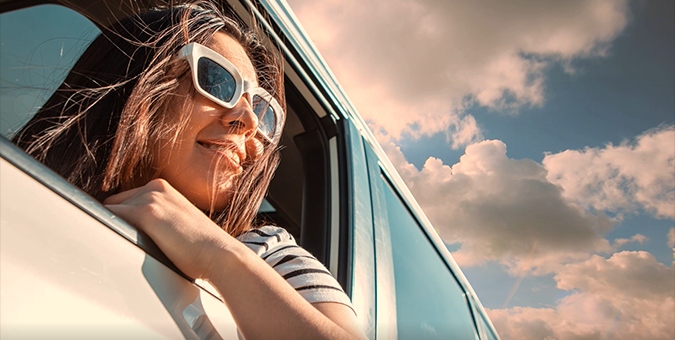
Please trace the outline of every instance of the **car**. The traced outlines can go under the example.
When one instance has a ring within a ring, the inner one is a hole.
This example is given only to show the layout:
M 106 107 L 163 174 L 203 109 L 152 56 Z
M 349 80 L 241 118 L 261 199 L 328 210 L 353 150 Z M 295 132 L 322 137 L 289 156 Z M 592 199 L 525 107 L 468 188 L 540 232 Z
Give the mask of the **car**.
M 61 82 L 76 59 L 101 29 L 134 11 L 154 6 L 154 1 L 97 0 L 30 1 L 0 0 L 0 155 L 0 221 L 0 339 L 73 336 L 225 339 L 239 337 L 234 320 L 219 295 L 207 282 L 191 279 L 179 271 L 147 236 L 135 230 L 96 201 L 9 142 L 11 137 L 35 112 Z M 325 264 L 350 297 L 366 335 L 371 339 L 412 338 L 499 339 L 478 297 L 367 126 L 300 25 L 289 6 L 282 0 L 230 0 L 226 1 L 246 23 L 255 16 L 268 35 L 280 47 L 284 57 L 288 114 L 282 141 L 282 160 L 258 217 L 286 228 L 303 246 Z

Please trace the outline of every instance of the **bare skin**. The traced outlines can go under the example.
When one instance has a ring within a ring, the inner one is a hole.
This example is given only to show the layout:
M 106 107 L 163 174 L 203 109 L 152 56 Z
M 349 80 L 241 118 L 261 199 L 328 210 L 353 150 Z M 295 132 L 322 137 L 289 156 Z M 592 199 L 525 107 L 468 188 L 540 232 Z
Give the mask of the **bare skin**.
M 197 94 L 190 124 L 181 135 L 179 147 L 171 150 L 160 150 L 160 177 L 140 187 L 111 196 L 104 202 L 107 208 L 151 237 L 176 266 L 190 277 L 207 280 L 219 291 L 243 335 L 247 338 L 256 339 L 261 338 L 364 339 L 365 335 L 358 326 L 355 314 L 349 307 L 338 303 L 308 303 L 275 271 L 250 249 L 220 228 L 202 212 L 210 203 L 212 157 L 225 158 L 220 172 L 235 177 L 241 169 L 237 165 L 260 144 L 253 137 L 257 123 L 247 99 L 243 99 L 230 111 Z M 210 47 L 229 59 L 240 71 L 245 79 L 255 81 L 255 70 L 239 44 L 224 33 L 217 33 Z M 204 140 L 226 142 L 230 148 L 228 152 L 213 154 L 203 149 Z M 226 193 L 231 182 L 226 180 L 218 192 Z M 226 198 L 216 202 L 218 206 L 226 206 L 229 195 L 221 195 Z M 236 119 L 240 124 L 229 124 Z M 192 86 L 188 78 L 186 86 Z

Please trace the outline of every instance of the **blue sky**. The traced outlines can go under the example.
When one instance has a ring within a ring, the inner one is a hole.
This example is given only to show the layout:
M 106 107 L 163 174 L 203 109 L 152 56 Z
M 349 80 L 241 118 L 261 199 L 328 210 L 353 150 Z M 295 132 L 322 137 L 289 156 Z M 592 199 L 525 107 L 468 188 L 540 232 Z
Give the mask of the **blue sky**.
M 353 1 L 341 0 L 288 0 L 298 18 L 373 131 L 469 279 L 503 339 L 581 338 L 658 339 L 675 337 L 675 274 L 673 268 L 675 240 L 675 5 L 673 1 L 620 0 L 544 1 L 457 0 L 449 2 L 426 0 Z M 31 94 L 2 93 L 18 100 L 1 100 L 3 112 L 26 111 L 34 104 Z M 52 30 L 60 36 L 71 36 L 76 50 L 81 31 L 54 24 Z M 44 63 L 40 48 L 22 43 L 37 62 Z M 16 59 L 13 48 L 1 47 L 2 63 Z M 0 124 L 3 134 L 17 123 L 5 116 Z M 10 32 L 0 29 L 3 42 L 13 41 Z M 38 17 L 20 19 L 33 26 L 32 21 L 49 22 Z M 68 60 L 69 47 L 65 46 L 63 60 Z
M 517 114 L 505 113 L 478 106 L 468 109 L 482 127 L 485 139 L 498 139 L 504 141 L 508 147 L 508 155 L 512 158 L 528 158 L 540 162 L 546 152 L 555 153 L 569 149 L 582 149 L 587 146 L 600 147 L 608 143 L 619 144 L 624 140 L 634 138 L 643 132 L 661 125 L 673 125 L 675 121 L 675 36 L 674 3 L 667 1 L 633 2 L 630 7 L 632 19 L 621 35 L 614 40 L 607 56 L 572 61 L 576 74 L 566 73 L 561 65 L 553 65 L 547 72 L 545 88 L 547 101 L 540 107 L 521 107 Z M 643 213 L 629 217 L 621 223 L 609 234 L 608 238 L 629 237 L 637 230 L 649 238 L 645 245 L 631 245 L 627 249 L 635 250 L 646 248 L 662 263 L 669 264 L 673 259 L 673 252 L 663 240 L 665 232 L 674 225 L 672 220 L 655 219 Z M 398 144 L 409 162 L 420 168 L 429 156 L 440 158 L 446 164 L 457 163 L 464 150 L 454 150 L 448 146 L 443 133 L 421 138 L 404 138 Z M 483 298 L 483 303 L 494 308 L 501 301 Z M 467 275 L 471 276 L 475 270 L 467 269 Z M 478 283 L 485 280 L 471 280 Z
M 675 11 L 673 1 L 522 1 L 518 3 L 493 1 L 458 1 L 448 2 L 392 0 L 385 4 L 375 1 L 327 1 L 319 3 L 293 0 L 288 1 L 361 114 L 366 118 L 384 148 L 469 279 L 504 339 L 579 338 L 672 338 L 675 334 L 675 288 L 673 269 L 675 229 Z
M 495 114 L 479 107 L 473 113 L 486 132 L 486 138 L 500 139 L 509 146 L 509 156 L 515 158 L 529 158 L 540 162 L 545 152 L 555 153 L 569 149 L 581 149 L 587 146 L 598 147 L 608 143 L 618 144 L 643 132 L 661 125 L 674 125 L 675 119 L 675 7 L 673 2 L 663 1 L 631 3 L 632 20 L 621 35 L 614 41 L 608 56 L 575 61 L 573 66 L 578 69 L 578 74 L 566 74 L 561 67 L 553 67 L 548 73 L 546 86 L 547 100 L 543 107 L 522 109 L 517 117 Z M 642 213 L 626 219 L 609 234 L 608 238 L 629 237 L 636 229 L 650 239 L 644 246 L 632 245 L 627 249 L 637 250 L 643 248 L 648 249 L 661 263 L 668 264 L 673 261 L 673 252 L 663 240 L 665 231 L 674 226 L 673 220 L 654 219 L 647 214 Z M 451 164 L 457 160 L 445 159 L 441 151 L 438 157 Z M 671 146 L 675 150 L 675 140 Z M 407 154 L 405 146 L 402 151 Z
M 673 2 L 665 1 L 631 2 L 632 20 L 621 34 L 613 42 L 607 56 L 573 60 L 572 64 L 577 74 L 567 74 L 560 65 L 554 65 L 547 71 L 545 88 L 547 100 L 543 106 L 532 108 L 526 107 L 520 108 L 517 116 L 478 106 L 468 110 L 483 128 L 485 137 L 489 139 L 500 139 L 509 146 L 509 155 L 514 158 L 529 158 L 540 162 L 545 152 L 554 153 L 568 149 L 579 149 L 589 146 L 599 146 L 609 143 L 617 144 L 661 124 L 672 124 L 675 120 L 675 50 L 673 43 L 675 39 L 675 22 L 673 18 Z M 446 164 L 455 164 L 464 150 L 450 150 L 442 133 L 419 139 L 405 138 L 399 144 L 410 162 L 420 167 L 429 156 L 441 158 Z

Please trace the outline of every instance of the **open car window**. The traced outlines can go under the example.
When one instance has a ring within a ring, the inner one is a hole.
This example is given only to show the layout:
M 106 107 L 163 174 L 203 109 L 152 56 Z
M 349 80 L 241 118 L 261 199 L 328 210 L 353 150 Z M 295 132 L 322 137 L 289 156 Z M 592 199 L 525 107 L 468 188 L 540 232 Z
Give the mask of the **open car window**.
M 0 14 L 0 105 L 0 132 L 4 138 L 9 139 L 26 124 L 61 84 L 72 67 L 100 31 L 99 27 L 85 16 L 69 8 L 58 5 L 46 4 Z M 326 230 L 329 226 L 329 181 L 328 138 L 324 130 L 324 124 L 307 102 L 306 93 L 299 90 L 286 78 L 287 120 L 281 142 L 282 162 L 271 184 L 269 194 L 259 211 L 259 223 L 271 223 L 285 228 L 322 261 L 327 264 L 329 238 Z M 100 17 L 93 17 L 96 22 L 103 21 Z

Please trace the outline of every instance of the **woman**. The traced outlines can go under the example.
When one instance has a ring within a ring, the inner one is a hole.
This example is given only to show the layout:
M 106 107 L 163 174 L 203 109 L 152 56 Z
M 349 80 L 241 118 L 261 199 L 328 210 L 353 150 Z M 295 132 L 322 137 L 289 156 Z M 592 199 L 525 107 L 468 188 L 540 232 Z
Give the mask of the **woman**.
M 278 161 L 278 144 L 284 120 L 283 72 L 279 58 L 268 51 L 256 36 L 206 2 L 201 2 L 151 11 L 123 20 L 101 34 L 80 58 L 63 83 L 35 116 L 13 139 L 16 144 L 106 205 L 113 212 L 150 236 L 177 267 L 190 277 L 205 279 L 218 289 L 245 338 L 363 338 L 349 300 L 337 283 L 317 260 L 294 244 L 293 238 L 281 228 L 270 226 L 254 229 L 252 223 Z

